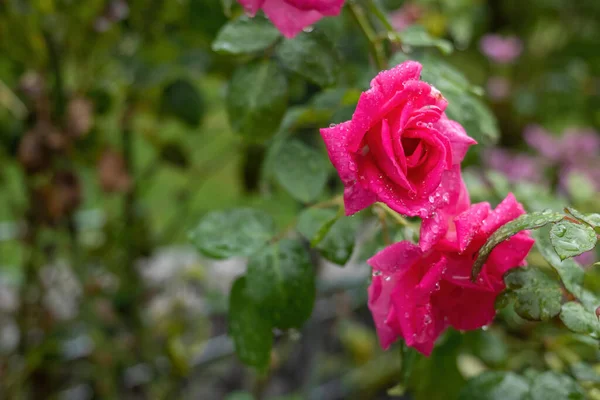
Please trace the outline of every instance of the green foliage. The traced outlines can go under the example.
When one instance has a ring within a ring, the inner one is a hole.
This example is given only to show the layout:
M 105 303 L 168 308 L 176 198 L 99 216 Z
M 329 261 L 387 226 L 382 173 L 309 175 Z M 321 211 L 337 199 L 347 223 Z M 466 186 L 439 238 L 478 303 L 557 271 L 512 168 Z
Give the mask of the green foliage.
M 426 31 L 424 27 L 417 25 L 412 25 L 403 30 L 399 35 L 403 46 L 414 47 L 435 47 L 445 54 L 450 54 L 453 50 L 452 43 L 446 40 L 433 37 Z
M 504 278 L 507 288 L 497 299 L 497 303 L 498 307 L 504 307 L 510 302 L 514 304 L 514 308 L 518 315 L 525 319 L 538 321 L 551 319 L 561 312 L 562 291 L 559 282 L 551 277 L 539 268 L 533 267 L 513 268 Z
M 586 398 L 581 387 L 569 376 L 550 371 L 540 374 L 534 378 L 531 387 L 531 392 L 530 396 L 531 400 L 561 400 L 565 399 L 574 400 L 582 400 Z
M 242 16 L 229 22 L 222 27 L 218 33 L 216 38 L 212 44 L 213 51 L 220 53 L 237 55 L 238 54 L 247 54 L 261 51 L 273 45 L 281 36 L 278 30 L 272 24 L 269 20 L 263 17 L 258 17 L 250 19 L 246 16 Z
M 296 199 L 306 203 L 310 202 L 318 198 L 322 192 L 326 182 L 328 174 L 329 166 L 327 159 L 322 153 L 308 146 L 297 140 L 290 140 L 282 144 L 279 148 L 274 158 L 273 165 L 273 174 L 281 185 Z
M 477 400 L 481 399 L 492 400 L 527 400 L 529 391 L 529 384 L 525 379 L 511 372 L 491 371 L 484 373 L 469 381 L 460 393 L 459 400 Z
M 430 357 L 426 357 L 419 355 L 413 368 L 409 388 L 414 396 L 415 400 L 446 399 L 450 400 L 457 399 L 461 390 L 465 383 L 465 380 L 458 369 L 456 359 L 461 349 L 462 337 L 458 332 L 450 331 L 445 336 L 445 340 L 437 346 L 435 350 Z M 444 379 L 440 379 L 443 375 Z
M 195 86 L 187 80 L 178 79 L 166 86 L 163 91 L 161 101 L 161 112 L 165 114 L 174 116 L 194 128 L 199 125 L 204 113 L 204 101 L 201 94 Z
M 356 217 L 340 217 L 338 213 L 330 209 L 309 208 L 300 214 L 297 227 L 298 231 L 310 241 L 312 246 L 316 248 L 323 257 L 339 265 L 345 265 L 352 255 L 355 246 L 357 230 L 360 220 Z
M 329 232 L 334 223 L 340 218 L 339 214 L 330 209 L 312 208 L 308 208 L 301 213 L 298 218 L 297 230 L 307 239 L 309 240 L 312 247 L 317 246 Z
M 276 51 L 277 57 L 284 67 L 295 73 L 300 75 L 318 85 L 323 87 L 330 86 L 336 83 L 340 71 L 341 63 L 341 57 L 333 44 L 324 34 L 316 30 L 309 33 L 302 33 L 292 39 L 286 40 L 279 44 Z
M 594 229 L 589 225 L 563 220 L 553 225 L 550 231 L 550 237 L 552 245 L 559 256 L 561 260 L 576 256 L 593 249 L 596 245 L 597 239 Z
M 300 242 L 293 240 L 283 240 L 266 247 L 249 258 L 246 277 L 247 288 L 246 292 L 248 297 L 260 307 L 263 317 L 271 320 L 274 327 L 284 329 L 300 327 L 308 318 L 311 314 L 315 298 L 315 274 L 308 251 Z
M 590 226 L 595 229 L 600 229 L 600 214 L 596 213 L 584 214 L 575 209 L 571 207 L 567 207 L 565 210 L 574 217 Z
M 254 142 L 262 142 L 268 139 L 277 131 L 286 109 L 288 94 L 287 81 L 285 76 L 274 61 L 258 61 L 238 68 L 232 76 L 227 93 L 227 111 L 232 128 L 247 140 Z
M 583 305 L 577 302 L 572 301 L 563 304 L 560 314 L 560 318 L 569 329 L 574 332 L 590 335 L 596 338 L 600 338 L 600 322 L 595 312 L 590 311 L 585 309 Z
M 229 300 L 229 312 L 228 316 L 229 324 L 229 334 L 234 341 L 236 352 L 241 361 L 260 370 L 266 370 L 269 364 L 273 339 L 271 322 L 264 317 L 266 317 L 258 305 L 253 302 L 248 295 L 247 290 L 246 277 L 240 277 L 234 283 L 231 290 Z
M 195 229 L 190 232 L 190 239 L 202 253 L 209 257 L 221 259 L 237 256 L 248 256 L 254 253 L 264 246 L 273 237 L 275 227 L 271 216 L 261 211 L 245 208 L 222 211 L 214 211 L 204 216 Z
M 549 210 L 538 212 L 534 212 L 529 214 L 525 214 L 509 222 L 498 229 L 488 238 L 487 242 L 483 245 L 473 266 L 472 275 L 475 279 L 481 270 L 491 252 L 497 245 L 523 230 L 539 228 L 548 224 L 560 221 L 564 218 L 564 214 L 553 212 Z

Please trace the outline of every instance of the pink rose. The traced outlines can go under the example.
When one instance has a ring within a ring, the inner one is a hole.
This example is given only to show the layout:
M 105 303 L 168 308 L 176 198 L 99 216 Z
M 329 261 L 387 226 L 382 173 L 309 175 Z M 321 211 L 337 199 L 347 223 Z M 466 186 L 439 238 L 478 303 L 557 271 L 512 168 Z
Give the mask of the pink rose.
M 306 27 L 316 22 L 325 16 L 335 16 L 339 14 L 345 0 L 237 0 L 245 9 L 247 14 L 254 16 L 260 8 L 282 34 L 288 38 L 292 38 L 302 31 Z
M 401 214 L 426 217 L 437 209 L 450 203 L 453 192 L 458 193 L 461 180 L 459 166 L 469 146 L 476 143 L 457 122 L 448 119 L 444 113 L 447 103 L 443 96 L 434 87 L 420 80 L 421 64 L 413 61 L 407 61 L 389 70 L 380 72 L 371 82 L 371 88 L 361 95 L 356 109 L 351 120 L 328 128 L 320 129 L 327 148 L 329 156 L 345 186 L 344 199 L 347 215 L 353 214 L 377 201 L 381 201 Z
M 527 232 L 521 232 L 502 243 L 493 250 L 476 282 L 470 280 L 471 270 L 478 251 L 494 231 L 507 222 L 524 213 L 522 207 L 511 194 L 493 211 L 488 203 L 478 203 L 453 218 L 445 236 L 428 251 L 424 251 L 419 247 L 407 241 L 400 242 L 387 247 L 368 260 L 373 269 L 373 277 L 369 290 L 369 305 L 382 347 L 386 349 L 400 336 L 408 344 L 427 356 L 431 353 L 436 339 L 449 326 L 459 330 L 473 330 L 489 324 L 495 316 L 494 302 L 498 294 L 505 288 L 503 276 L 509 269 L 522 265 L 534 242 Z

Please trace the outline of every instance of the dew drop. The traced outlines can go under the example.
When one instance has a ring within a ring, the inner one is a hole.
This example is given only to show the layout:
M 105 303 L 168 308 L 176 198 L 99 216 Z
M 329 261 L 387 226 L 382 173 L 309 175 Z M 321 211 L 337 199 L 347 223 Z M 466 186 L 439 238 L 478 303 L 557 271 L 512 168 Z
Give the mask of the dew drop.
M 567 230 L 565 226 L 561 225 L 557 225 L 556 228 L 555 232 L 556 236 L 560 237 L 564 237 L 565 235 Z

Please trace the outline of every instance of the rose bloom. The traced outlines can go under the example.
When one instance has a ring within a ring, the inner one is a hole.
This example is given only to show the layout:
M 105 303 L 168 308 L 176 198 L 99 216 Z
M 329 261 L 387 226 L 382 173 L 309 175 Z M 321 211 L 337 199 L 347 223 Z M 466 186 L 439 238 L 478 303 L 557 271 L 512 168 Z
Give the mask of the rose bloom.
M 373 270 L 373 277 L 369 290 L 369 305 L 377 330 L 381 346 L 386 349 L 399 337 L 404 339 L 408 345 L 428 356 L 431 352 L 437 339 L 448 326 L 460 330 L 473 330 L 491 323 L 495 315 L 494 303 L 497 296 L 505 288 L 503 276 L 507 270 L 522 265 L 534 242 L 527 232 L 521 232 L 496 247 L 489 256 L 476 282 L 472 282 L 470 278 L 472 267 L 478 251 L 494 231 L 525 212 L 522 207 L 510 193 L 493 211 L 488 203 L 478 203 L 451 219 L 446 235 L 429 250 L 425 251 L 408 241 L 399 242 L 384 249 L 367 261 Z
M 369 206 L 376 201 L 381 201 L 396 211 L 404 215 L 427 217 L 439 208 L 455 202 L 461 184 L 460 166 L 469 146 L 477 142 L 468 136 L 460 124 L 447 118 L 444 112 L 447 102 L 438 90 L 427 83 L 420 80 L 421 64 L 413 61 L 407 61 L 391 69 L 380 72 L 371 82 L 371 88 L 361 94 L 352 120 L 320 130 L 330 158 L 345 186 L 344 197 L 346 215 L 351 215 Z
M 261 9 L 282 34 L 288 38 L 292 38 L 302 31 L 306 27 L 316 22 L 325 16 L 335 16 L 339 14 L 345 0 L 238 0 L 245 10 L 248 15 L 253 16 Z

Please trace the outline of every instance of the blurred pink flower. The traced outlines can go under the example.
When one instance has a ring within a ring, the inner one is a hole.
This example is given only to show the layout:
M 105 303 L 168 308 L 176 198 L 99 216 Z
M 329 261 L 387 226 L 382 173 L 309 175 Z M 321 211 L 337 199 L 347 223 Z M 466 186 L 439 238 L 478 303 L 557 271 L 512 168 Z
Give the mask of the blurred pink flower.
M 519 57 L 523 49 L 522 41 L 517 36 L 509 36 L 505 37 L 493 34 L 489 34 L 482 37 L 480 41 L 480 48 L 483 54 L 484 54 L 492 61 L 496 63 L 503 64 L 511 63 Z
M 544 183 L 544 169 L 548 164 L 542 158 L 527 155 L 522 153 L 513 153 L 507 150 L 500 148 L 496 148 L 485 151 L 483 159 L 486 166 L 496 171 L 501 172 L 510 182 L 516 182 L 525 181 L 535 183 Z
M 510 95 L 511 85 L 509 80 L 503 77 L 495 76 L 489 78 L 486 85 L 486 90 L 490 98 L 494 100 L 501 100 L 505 99 Z
M 393 27 L 397 31 L 401 31 L 412 25 L 420 18 L 422 13 L 422 9 L 419 5 L 411 3 L 405 3 L 401 7 L 390 14 L 390 21 Z
M 505 288 L 503 277 L 506 271 L 522 265 L 534 242 L 527 232 L 521 232 L 499 245 L 493 250 L 476 282 L 469 280 L 474 260 L 481 247 L 495 230 L 524 213 L 522 206 L 510 193 L 493 211 L 488 203 L 478 203 L 453 218 L 446 234 L 431 250 L 425 252 L 417 246 L 407 241 L 399 242 L 384 249 L 367 261 L 373 270 L 373 278 L 369 290 L 369 306 L 375 323 L 381 346 L 386 349 L 399 337 L 404 338 L 406 344 L 426 355 L 430 354 L 439 335 L 449 326 L 459 330 L 473 330 L 489 324 L 496 314 L 494 303 L 497 296 Z
M 326 16 L 335 16 L 339 14 L 344 3 L 344 0 L 238 0 L 249 16 L 253 16 L 261 9 L 282 34 L 288 38 L 292 38 L 302 31 L 306 27 L 311 25 Z
M 538 125 L 529 125 L 524 132 L 524 137 L 527 143 L 541 155 L 551 161 L 552 165 L 556 166 L 559 170 L 560 187 L 564 189 L 568 187 L 569 176 L 574 173 L 581 174 L 591 181 L 595 186 L 596 190 L 600 190 L 600 161 L 597 154 L 600 153 L 600 136 L 598 132 L 592 129 L 586 128 L 571 128 L 564 131 L 562 136 L 558 137 L 553 135 Z

